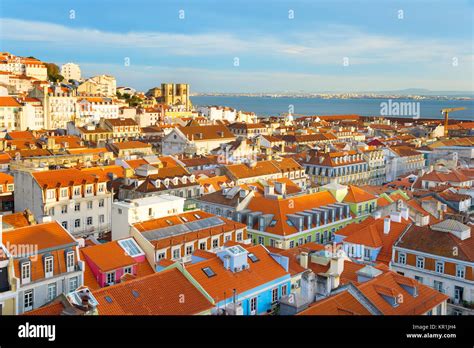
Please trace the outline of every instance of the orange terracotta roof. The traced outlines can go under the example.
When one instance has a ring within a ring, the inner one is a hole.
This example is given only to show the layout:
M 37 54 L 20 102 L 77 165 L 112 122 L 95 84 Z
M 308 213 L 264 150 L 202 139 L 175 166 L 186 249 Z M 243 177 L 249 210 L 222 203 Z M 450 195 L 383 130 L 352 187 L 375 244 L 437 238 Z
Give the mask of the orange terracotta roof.
M 425 313 L 441 303 L 447 300 L 448 296 L 420 283 L 416 283 L 418 296 L 414 297 L 401 285 L 406 285 L 405 277 L 399 275 L 391 271 L 378 276 L 371 280 L 361 284 L 357 288 L 385 315 L 419 315 Z M 384 299 L 383 295 L 388 296 L 393 296 L 398 305 L 395 307 Z M 403 301 L 398 301 L 399 298 L 403 298 Z
M 348 290 L 342 292 L 317 302 L 311 305 L 307 309 L 297 314 L 299 315 L 371 315 L 371 312 L 359 302 L 359 300 L 353 296 Z
M 99 178 L 100 181 L 107 181 L 111 180 L 110 174 L 114 174 L 118 177 L 121 178 L 125 176 L 125 172 L 124 168 L 118 165 L 110 165 L 106 166 L 101 166 L 85 168 L 82 168 L 81 171 L 91 176 Z
M 249 261 L 249 268 L 236 273 L 225 269 L 221 260 L 217 257 L 199 262 L 186 267 L 187 270 L 193 277 L 206 291 L 217 302 L 225 299 L 231 297 L 234 289 L 240 294 L 274 280 L 283 277 L 288 274 L 283 267 L 278 264 L 261 245 L 247 247 L 248 252 L 253 254 L 259 259 L 258 263 Z M 215 275 L 209 278 L 202 269 L 208 266 L 214 271 Z
M 366 191 L 365 191 L 358 187 L 353 185 L 348 185 L 348 192 L 346 196 L 344 197 L 343 201 L 349 203 L 359 203 L 377 199 L 377 197 L 370 193 Z
M 101 272 L 106 272 L 121 268 L 128 266 L 134 265 L 137 263 L 134 258 L 128 255 L 123 248 L 119 245 L 117 241 L 113 241 L 105 243 L 82 248 L 82 254 L 84 255 L 87 262 L 91 262 L 97 266 Z
M 384 234 L 384 219 L 374 219 L 372 216 L 359 223 L 350 224 L 340 230 L 336 231 L 335 234 L 342 236 L 346 236 L 343 241 L 347 243 L 362 245 L 373 248 L 381 248 L 376 261 L 387 263 L 391 260 L 393 244 L 397 241 L 399 237 L 409 225 L 411 221 L 403 220 L 400 223 L 392 221 L 390 223 L 390 230 L 388 234 Z
M 210 310 L 214 305 L 176 268 L 174 268 L 137 279 L 131 280 L 92 292 L 98 303 L 98 309 L 99 315 L 195 315 Z
M 19 212 L 15 213 L 9 214 L 2 216 L 2 222 L 11 226 L 14 228 L 17 228 L 29 226 L 30 224 L 24 212 Z
M 286 215 L 330 204 L 333 204 L 337 202 L 333 195 L 328 190 L 314 193 L 282 199 L 270 199 L 263 196 L 253 198 L 250 202 L 247 208 L 253 211 L 259 211 L 265 214 L 274 214 L 273 219 L 277 221 L 274 226 L 268 226 L 265 231 L 271 233 L 281 235 L 290 235 L 299 231 L 296 226 L 290 226 L 287 222 L 288 219 Z
M 21 107 L 21 105 L 15 98 L 8 96 L 0 96 L 0 107 Z
M 34 172 L 31 174 L 41 188 L 46 188 L 50 189 L 60 187 L 81 185 L 84 184 L 92 184 L 99 180 L 101 182 L 106 181 L 102 178 L 98 178 L 86 172 L 73 168 L 69 169 L 64 169 Z

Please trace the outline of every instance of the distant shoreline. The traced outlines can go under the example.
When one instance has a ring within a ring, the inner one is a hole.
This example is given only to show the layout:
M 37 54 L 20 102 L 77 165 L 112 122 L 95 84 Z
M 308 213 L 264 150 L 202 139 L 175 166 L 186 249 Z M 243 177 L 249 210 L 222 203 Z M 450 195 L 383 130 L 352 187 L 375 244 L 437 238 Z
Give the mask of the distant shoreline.
M 389 94 L 385 95 L 382 94 L 378 95 L 368 95 L 364 94 L 356 95 L 351 93 L 331 94 L 277 94 L 265 93 L 261 94 L 217 93 L 192 93 L 189 97 L 236 97 L 259 98 L 287 98 L 310 99 L 322 99 L 326 100 L 335 99 L 349 100 L 372 99 L 397 99 L 420 100 L 457 100 L 474 101 L 474 96 L 461 95 L 418 95 L 414 94 L 402 95 L 404 94 L 396 95 Z

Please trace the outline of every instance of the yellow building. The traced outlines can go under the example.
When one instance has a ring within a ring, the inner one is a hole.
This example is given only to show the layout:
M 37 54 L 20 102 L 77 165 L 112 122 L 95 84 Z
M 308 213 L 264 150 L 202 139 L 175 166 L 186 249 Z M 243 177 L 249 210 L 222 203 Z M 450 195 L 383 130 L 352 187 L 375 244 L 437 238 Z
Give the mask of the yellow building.
M 189 84 L 181 84 L 163 83 L 161 86 L 161 102 L 168 105 L 182 105 L 187 111 L 191 110 L 192 106 L 191 102 L 189 98 Z

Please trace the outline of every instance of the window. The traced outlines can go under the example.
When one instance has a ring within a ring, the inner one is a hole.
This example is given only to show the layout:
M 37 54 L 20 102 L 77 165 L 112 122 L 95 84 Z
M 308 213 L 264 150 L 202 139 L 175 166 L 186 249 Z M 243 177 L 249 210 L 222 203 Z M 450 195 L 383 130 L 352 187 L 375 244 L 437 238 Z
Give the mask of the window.
M 303 243 L 303 238 L 299 238 L 298 241 L 298 245 L 302 245 Z
M 294 241 L 290 241 L 289 246 L 291 248 L 293 248 L 295 243 Z
M 435 280 L 433 284 L 433 288 L 438 291 L 442 293 L 444 293 L 443 284 L 443 282 L 437 281 Z
M 193 250 L 193 246 L 191 245 L 189 246 L 187 246 L 186 249 L 186 255 L 188 255 L 192 254 Z
M 273 290 L 272 288 L 272 303 L 274 303 L 278 301 L 278 288 L 274 288 Z
M 180 258 L 180 249 L 174 249 L 173 252 L 173 259 L 177 259 Z
M 160 260 L 164 259 L 166 255 L 165 252 L 161 252 L 163 253 L 159 253 L 158 256 L 158 260 Z
M 99 223 L 104 223 L 105 221 L 105 217 L 102 213 L 100 216 L 99 214 Z
M 104 201 L 105 203 L 104 199 L 100 199 L 99 202 L 99 207 L 104 207 Z
M 75 227 L 75 228 L 79 228 L 80 226 L 80 219 L 76 219 L 74 223 Z
M 287 295 L 287 285 L 285 284 L 286 285 L 282 285 L 281 291 L 281 295 L 282 297 Z
M 88 201 L 87 204 L 87 209 L 91 210 L 92 208 L 93 210 L 93 201 Z
M 465 278 L 465 266 L 457 265 L 456 266 L 456 277 L 461 278 Z
M 110 272 L 106 273 L 106 284 L 109 284 L 110 285 L 115 283 L 115 277 L 116 279 L 115 271 Z
M 61 208 L 61 212 L 62 214 L 66 214 L 68 210 L 67 207 L 67 205 L 63 205 Z
M 88 186 L 86 189 L 86 193 L 88 194 L 92 194 L 93 193 L 93 189 L 92 186 Z
M 102 192 L 100 193 L 104 192 L 104 186 L 105 185 L 102 184 L 98 185 L 98 192 Z
M 55 197 L 55 190 L 47 190 L 47 199 L 54 199 Z
M 236 240 L 238 241 L 242 241 L 242 232 L 238 232 L 236 236 Z
M 30 281 L 31 273 L 31 264 L 29 261 L 27 262 L 22 263 L 21 268 L 21 273 L 22 283 L 28 282 Z
M 153 216 L 153 209 L 151 208 L 148 209 L 148 214 L 149 216 Z
M 122 214 L 122 209 L 118 209 L 118 213 L 121 214 Z
M 272 239 L 272 237 L 269 241 L 271 247 L 275 247 L 276 243 L 275 239 Z
M 212 246 L 213 248 L 217 248 L 219 245 L 219 239 L 217 238 L 212 241 Z
M 72 251 L 68 251 L 70 252 L 67 252 L 66 260 L 67 266 L 68 269 L 72 267 L 74 267 L 74 252 Z
M 416 267 L 419 268 L 424 268 L 425 259 L 422 257 L 417 257 L 416 260 Z
M 459 286 L 454 286 L 454 301 L 455 303 L 459 303 L 464 300 L 463 291 L 464 293 L 464 288 Z
M 48 296 L 47 294 L 48 301 L 52 301 L 57 295 L 57 288 L 56 283 L 50 283 L 52 284 L 48 284 Z
M 263 246 L 264 242 L 264 237 L 260 236 L 258 236 L 258 244 L 262 244 Z
M 45 265 L 44 263 L 45 270 L 45 276 L 47 277 L 51 277 L 53 274 L 53 256 L 49 256 L 44 259 Z
M 129 267 L 124 267 L 124 274 L 132 274 L 132 266 L 127 266 Z
M 225 243 L 231 240 L 231 235 L 226 235 L 224 238 L 224 243 Z
M 417 281 L 422 284 L 423 282 L 423 278 L 419 276 L 414 275 L 416 276 L 414 277 L 416 281 Z
M 251 297 L 250 304 L 250 310 L 251 314 L 255 314 L 257 310 L 257 297 L 253 297 L 252 299 Z
M 74 209 L 76 212 L 79 211 L 80 211 L 80 203 L 76 203 L 78 204 L 75 204 Z
M 199 245 L 199 249 L 204 250 L 206 250 L 206 244 L 208 243 L 204 242 L 201 242 Z
M 404 253 L 399 253 L 398 256 L 398 263 L 402 264 L 406 264 L 406 254 Z
M 60 194 L 61 198 L 64 198 L 68 197 L 68 190 L 69 189 L 65 188 L 60 190 Z
M 81 188 L 79 187 L 75 187 L 74 190 L 74 195 L 77 196 L 81 195 Z
M 436 261 L 435 270 L 438 273 L 444 273 L 444 262 L 440 261 Z
M 93 224 L 93 218 L 91 217 L 87 217 L 87 225 L 89 226 Z
M 23 303 L 24 307 L 24 311 L 28 311 L 33 309 L 33 290 L 29 290 L 24 293 L 24 299 Z
M 64 221 L 60 224 L 62 224 L 63 228 L 67 229 L 68 227 L 68 222 L 66 221 Z
M 364 258 L 366 259 L 370 259 L 370 254 L 371 256 L 370 249 L 366 248 L 365 248 L 364 249 Z

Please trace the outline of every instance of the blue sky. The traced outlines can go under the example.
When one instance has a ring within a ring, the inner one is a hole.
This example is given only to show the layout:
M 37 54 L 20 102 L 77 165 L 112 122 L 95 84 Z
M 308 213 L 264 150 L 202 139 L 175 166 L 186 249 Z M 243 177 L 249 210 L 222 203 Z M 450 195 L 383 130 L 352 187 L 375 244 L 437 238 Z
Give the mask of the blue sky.
M 347 0 L 305 1 L 249 1 L 243 0 L 223 1 L 131 0 L 32 1 L 2 0 L 0 7 L 0 49 L 20 55 L 32 55 L 45 61 L 61 64 L 71 61 L 80 64 L 85 76 L 103 73 L 116 75 L 119 85 L 127 85 L 144 90 L 164 82 L 188 82 L 193 91 L 205 92 L 346 91 L 390 90 L 410 88 L 474 91 L 473 15 L 474 2 L 461 0 L 431 1 L 414 0 L 408 1 Z M 403 10 L 403 19 L 399 19 L 399 10 Z M 128 57 L 130 66 L 123 64 Z M 291 10 L 295 18 L 288 18 Z M 344 66 L 345 57 L 349 65 Z

